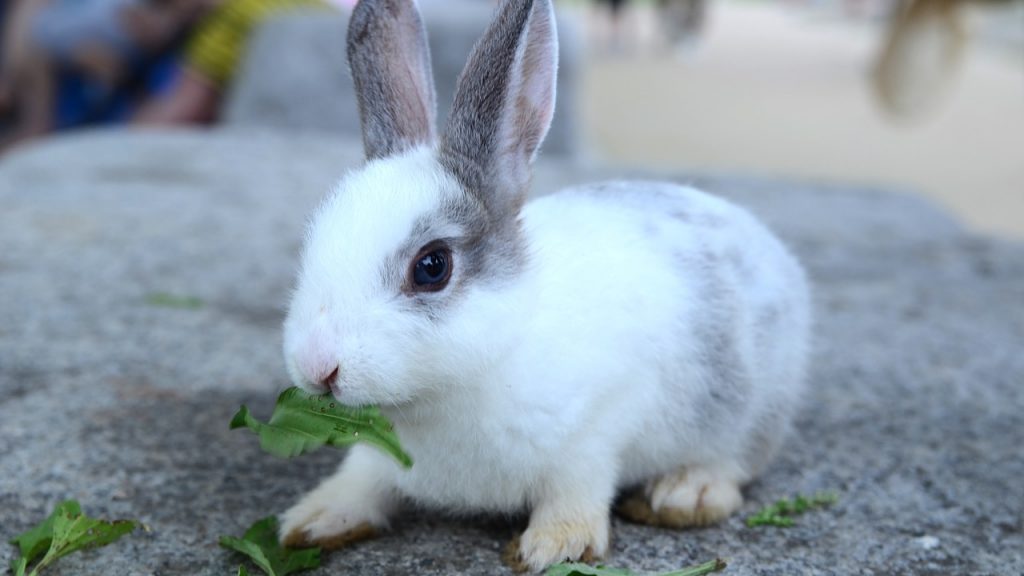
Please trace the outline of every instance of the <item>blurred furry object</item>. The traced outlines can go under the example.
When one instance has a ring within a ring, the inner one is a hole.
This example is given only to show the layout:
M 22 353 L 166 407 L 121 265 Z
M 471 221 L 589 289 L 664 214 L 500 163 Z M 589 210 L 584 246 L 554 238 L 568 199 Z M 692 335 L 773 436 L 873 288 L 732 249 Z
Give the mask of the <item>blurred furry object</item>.
M 895 8 L 874 73 L 873 82 L 878 98 L 885 109 L 897 116 L 910 117 L 926 111 L 951 84 L 959 68 L 967 41 L 967 28 L 963 11 L 965 2 L 958 0 L 906 0 Z

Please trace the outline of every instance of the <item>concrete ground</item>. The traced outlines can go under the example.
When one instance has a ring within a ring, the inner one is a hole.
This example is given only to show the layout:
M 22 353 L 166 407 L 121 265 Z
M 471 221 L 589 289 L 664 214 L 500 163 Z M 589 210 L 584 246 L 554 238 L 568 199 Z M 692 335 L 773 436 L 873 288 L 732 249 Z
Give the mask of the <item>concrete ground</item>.
M 969 10 L 975 37 L 952 83 L 921 116 L 908 121 L 894 118 L 880 110 L 867 80 L 881 43 L 881 29 L 873 19 L 844 17 L 836 2 L 759 2 L 713 0 L 704 37 L 676 56 L 659 45 L 656 17 L 645 2 L 625 19 L 619 53 L 606 50 L 607 24 L 591 10 L 584 15 L 592 44 L 585 69 L 583 112 L 597 154 L 625 165 L 767 174 L 913 190 L 936 200 L 977 230 L 1024 239 L 1024 5 Z
M 286 379 L 279 347 L 283 306 L 292 283 L 305 218 L 339 173 L 361 157 L 355 143 L 326 138 L 225 133 L 110 133 L 72 135 L 27 149 L 0 161 L 0 535 L 6 539 L 41 520 L 61 499 L 76 498 L 93 516 L 137 518 L 150 528 L 109 547 L 65 558 L 47 573 L 53 576 L 234 575 L 240 558 L 216 546 L 219 534 L 240 534 L 253 520 L 284 509 L 334 467 L 340 455 L 330 449 L 288 462 L 261 453 L 253 436 L 226 426 L 240 403 L 265 416 Z M 650 573 L 721 557 L 729 559 L 728 575 L 929 574 L 1007 575 L 1024 573 L 1024 306 L 1024 245 L 969 233 L 945 212 L 917 197 L 871 188 L 680 173 L 668 175 L 732 198 L 762 216 L 799 254 L 815 283 L 816 343 L 807 398 L 793 436 L 778 461 L 745 491 L 747 502 L 737 516 L 718 526 L 681 532 L 615 522 L 611 564 Z M 523 527 L 523 518 L 451 518 L 427 511 L 409 511 L 385 537 L 325 556 L 324 567 L 309 574 L 509 574 L 499 558 L 502 547 Z M 747 529 L 742 518 L 782 496 L 833 489 L 841 498 L 833 508 L 805 516 L 790 529 Z M 542 193 L 568 182 L 603 178 L 606 174 L 542 162 L 535 185 Z M 148 303 L 155 292 L 200 298 L 200 309 L 173 309 Z M 2 545 L 0 561 L 5 566 L 15 549 Z

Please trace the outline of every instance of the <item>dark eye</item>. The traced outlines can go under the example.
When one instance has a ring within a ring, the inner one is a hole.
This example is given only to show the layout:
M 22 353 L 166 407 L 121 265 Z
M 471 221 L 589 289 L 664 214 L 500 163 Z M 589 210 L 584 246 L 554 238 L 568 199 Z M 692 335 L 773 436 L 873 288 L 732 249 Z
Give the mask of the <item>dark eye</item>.
M 451 251 L 445 247 L 437 247 L 424 249 L 414 262 L 412 270 L 412 283 L 415 291 L 439 291 L 445 287 L 451 275 Z

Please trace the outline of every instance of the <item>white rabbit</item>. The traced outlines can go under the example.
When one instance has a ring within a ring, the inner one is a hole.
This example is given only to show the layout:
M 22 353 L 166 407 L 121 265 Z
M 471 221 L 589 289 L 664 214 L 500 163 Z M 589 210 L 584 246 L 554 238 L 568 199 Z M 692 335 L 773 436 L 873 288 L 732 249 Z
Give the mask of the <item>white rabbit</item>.
M 808 348 L 809 296 L 803 270 L 782 244 L 747 212 L 713 196 L 671 184 L 639 182 L 583 186 L 525 203 L 531 166 L 554 112 L 557 41 L 551 0 L 504 0 L 460 77 L 450 117 L 439 139 L 433 133 L 435 101 L 424 29 L 412 0 L 361 0 L 351 17 L 347 49 L 359 101 L 367 164 L 345 176 L 315 214 L 307 236 L 300 274 L 284 329 L 284 350 L 291 379 L 309 392 L 331 391 L 342 404 L 379 404 L 416 464 L 407 470 L 373 447 L 353 446 L 339 470 L 282 516 L 281 539 L 288 545 L 315 544 L 335 547 L 385 528 L 402 500 L 453 511 L 531 511 L 529 523 L 518 544 L 519 560 L 532 571 L 566 559 L 601 557 L 609 550 L 610 507 L 619 490 L 637 489 L 621 508 L 630 518 L 672 526 L 703 524 L 724 518 L 741 506 L 740 486 L 761 470 L 778 447 L 800 394 Z

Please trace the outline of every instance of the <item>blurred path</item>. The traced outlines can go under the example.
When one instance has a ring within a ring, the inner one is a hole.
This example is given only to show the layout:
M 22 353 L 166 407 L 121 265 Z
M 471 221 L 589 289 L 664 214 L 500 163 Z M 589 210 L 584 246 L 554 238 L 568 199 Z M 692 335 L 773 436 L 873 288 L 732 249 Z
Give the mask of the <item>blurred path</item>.
M 1024 55 L 998 43 L 972 44 L 956 84 L 923 119 L 903 123 L 886 117 L 876 106 L 866 77 L 879 42 L 876 26 L 786 7 L 782 4 L 740 3 L 724 0 L 713 3 L 704 41 L 685 54 L 674 56 L 649 48 L 614 57 L 592 49 L 586 69 L 584 113 L 589 136 L 600 156 L 632 165 L 752 172 L 910 188 L 936 199 L 977 229 L 1024 238 Z M 652 13 L 635 14 L 637 27 L 648 34 L 655 27 Z

